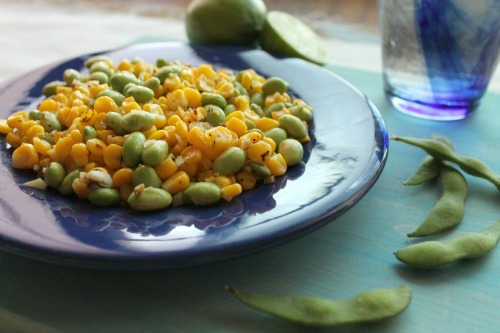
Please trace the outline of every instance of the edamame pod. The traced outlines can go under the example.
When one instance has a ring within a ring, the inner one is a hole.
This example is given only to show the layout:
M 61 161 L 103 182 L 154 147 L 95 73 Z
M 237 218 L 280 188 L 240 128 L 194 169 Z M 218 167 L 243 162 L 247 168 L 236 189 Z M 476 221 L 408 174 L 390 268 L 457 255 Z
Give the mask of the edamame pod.
M 417 237 L 426 236 L 443 231 L 457 225 L 463 218 L 465 211 L 464 203 L 468 190 L 466 180 L 460 172 L 452 167 L 447 165 L 442 165 L 440 175 L 443 194 L 431 211 L 427 217 L 416 230 L 408 234 L 408 237 Z
M 331 326 L 375 321 L 393 317 L 403 312 L 410 304 L 412 297 L 411 289 L 407 286 L 402 285 L 395 287 L 369 290 L 347 299 L 334 300 L 312 297 L 302 297 L 274 296 L 241 292 L 234 288 L 226 286 L 226 290 L 230 292 L 245 304 L 253 308 L 290 321 L 309 326 Z
M 142 211 L 149 211 L 160 210 L 168 207 L 172 202 L 172 196 L 166 191 L 159 188 L 139 186 L 134 189 L 134 191 L 128 196 L 127 202 L 132 209 Z
M 443 242 L 435 241 L 427 241 L 411 245 L 394 253 L 397 259 L 402 262 L 416 268 L 429 269 L 434 268 L 454 262 L 463 259 L 470 259 L 482 256 L 491 251 L 496 245 L 500 238 L 500 221 L 497 221 L 495 224 L 479 232 L 465 232 L 456 237 Z

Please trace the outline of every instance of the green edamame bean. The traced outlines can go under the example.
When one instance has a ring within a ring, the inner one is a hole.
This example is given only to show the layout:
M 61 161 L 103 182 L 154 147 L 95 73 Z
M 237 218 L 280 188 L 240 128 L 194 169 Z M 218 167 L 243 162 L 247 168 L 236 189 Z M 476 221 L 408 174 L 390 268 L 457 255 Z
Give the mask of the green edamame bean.
M 130 87 L 125 91 L 124 89 L 124 92 L 127 97 L 132 96 L 136 102 L 143 103 L 145 103 L 151 101 L 154 96 L 154 91 L 144 86 L 140 86 L 136 85 L 131 87 Z
M 295 139 L 299 140 L 305 138 L 308 134 L 306 125 L 298 118 L 292 115 L 285 114 L 285 115 L 280 116 L 278 120 L 281 128 L 285 130 L 288 134 L 290 136 Z
M 292 115 L 293 115 L 304 121 L 308 121 L 312 119 L 313 117 L 312 112 L 308 109 L 305 107 L 301 105 L 296 105 L 288 108 L 288 109 Z
M 122 94 L 116 91 L 111 89 L 106 89 L 108 90 L 104 90 L 97 95 L 97 97 L 105 96 L 109 97 L 119 106 L 121 106 L 123 101 L 125 98 L 126 97 Z
M 270 105 L 263 110 L 265 117 L 272 118 L 272 112 L 284 110 L 282 109 L 285 108 L 285 104 L 281 102 L 277 102 Z
M 123 117 L 124 116 L 119 113 L 115 112 L 108 112 L 105 117 L 107 125 L 110 128 L 117 134 L 119 135 L 123 135 L 128 132 L 126 132 L 121 126 L 121 124 Z
M 213 183 L 209 182 L 199 182 L 190 185 L 184 192 L 190 202 L 197 206 L 206 206 L 211 205 L 216 203 L 220 200 L 221 196 L 221 191 L 219 187 Z
M 40 118 L 40 111 L 38 110 L 31 110 L 28 115 L 30 120 L 39 120 Z
M 54 136 L 52 133 L 45 132 L 44 136 L 44 140 L 51 144 L 52 145 L 56 144 L 55 143 Z
M 74 181 L 75 180 L 79 178 L 81 171 L 80 169 L 76 169 L 67 174 L 61 183 L 58 189 L 61 195 L 69 195 L 74 193 L 74 191 L 72 185 Z
M 63 73 L 63 79 L 68 86 L 72 86 L 73 85 L 73 81 L 79 81 L 81 82 L 83 80 L 80 72 L 74 69 L 68 68 L 70 69 L 66 69 Z
M 235 111 L 236 111 L 236 108 L 234 104 L 229 104 L 224 108 L 224 112 L 226 116 L 230 114 Z
M 132 209 L 142 211 L 149 211 L 160 210 L 166 208 L 172 204 L 172 198 L 171 194 L 164 190 L 159 188 L 149 187 L 140 187 L 139 190 L 136 186 L 136 189 L 128 196 L 127 202 Z
M 251 172 L 258 176 L 258 177 L 265 178 L 271 176 L 271 172 L 269 168 L 263 164 L 255 163 L 256 162 L 251 162 L 250 164 Z
M 225 98 L 222 95 L 214 93 L 203 92 L 202 94 L 201 92 L 201 102 L 202 106 L 210 105 L 214 105 L 222 109 L 223 109 L 227 106 L 227 102 Z
M 265 98 L 264 94 L 260 93 L 255 93 L 250 96 L 250 101 L 249 99 L 250 104 L 255 104 L 263 108 L 265 104 Z
M 109 82 L 109 77 L 106 73 L 102 72 L 93 72 L 88 76 L 87 81 L 98 81 L 100 85 L 101 84 L 105 84 Z
M 126 85 L 130 83 L 139 84 L 139 81 L 135 75 L 129 72 L 125 71 L 124 72 L 120 72 L 115 74 L 111 76 L 109 80 L 109 84 L 110 84 L 112 89 L 120 93 L 123 93 L 123 90 Z
M 278 151 L 283 157 L 285 161 L 288 166 L 292 166 L 300 163 L 302 160 L 304 152 L 302 144 L 298 141 L 294 139 L 285 139 L 279 143 Z
M 56 94 L 56 91 L 57 87 L 62 87 L 66 86 L 66 82 L 57 80 L 55 81 L 53 81 L 46 84 L 44 86 L 42 89 L 42 94 L 48 97 Z
M 122 153 L 123 163 L 128 167 L 136 167 L 142 160 L 142 155 L 144 148 L 144 144 L 146 140 L 145 135 L 141 132 L 134 132 L 129 135 L 126 138 L 123 145 L 123 149 Z
M 97 72 L 101 72 L 105 74 L 108 78 L 114 75 L 115 72 L 113 68 L 111 68 L 107 61 L 99 61 L 92 64 L 92 65 L 89 69 L 89 71 L 91 74 Z
M 245 119 L 244 121 L 247 127 L 247 130 L 250 130 L 255 129 L 255 123 L 249 119 Z
M 84 65 L 86 68 L 90 68 L 94 63 L 102 61 L 106 61 L 111 62 L 112 60 L 110 57 L 102 55 L 97 55 L 89 58 L 84 61 Z
M 431 211 L 427 217 L 416 230 L 408 234 L 408 237 L 416 237 L 427 236 L 450 228 L 457 225 L 462 220 L 465 211 L 464 204 L 468 190 L 466 181 L 462 174 L 452 167 L 447 165 L 442 165 L 440 174 L 442 190 L 443 194 Z
M 265 117 L 265 114 L 263 110 L 258 104 L 252 103 L 250 105 L 250 109 L 253 111 L 262 118 L 263 117 Z
M 441 169 L 442 163 L 441 161 L 427 154 L 423 159 L 420 164 L 411 176 L 405 181 L 403 183 L 404 186 L 411 185 L 418 185 L 433 179 L 439 175 Z M 434 134 L 431 138 L 442 142 L 447 145 L 453 150 L 453 143 L 447 138 L 443 136 Z
M 454 150 L 441 141 L 433 139 L 421 139 L 398 137 L 392 137 L 391 140 L 399 141 L 421 148 L 433 157 L 443 161 L 448 161 L 457 164 L 462 170 L 471 175 L 485 179 L 489 181 L 496 186 L 499 191 L 500 189 L 500 174 L 497 174 L 490 169 L 485 163 L 476 158 L 459 155 L 453 151 Z
M 276 144 L 276 151 L 278 150 L 279 146 L 280 143 L 288 138 L 288 136 L 287 132 L 283 129 L 279 127 L 278 127 L 267 130 L 264 134 L 265 136 L 271 138 Z
M 244 150 L 238 147 L 231 147 L 226 150 L 214 160 L 212 167 L 213 171 L 220 174 L 225 175 L 231 175 L 236 173 L 242 169 L 245 163 L 246 159 L 246 154 Z
M 177 75 L 181 73 L 182 72 L 182 68 L 176 65 L 168 65 L 162 67 L 158 69 L 155 75 L 159 80 L 161 84 L 163 84 L 166 78 L 167 78 L 173 75 Z
M 273 94 L 277 92 L 279 93 L 283 93 L 287 92 L 288 88 L 288 82 L 287 82 L 280 78 L 276 77 L 272 77 L 267 79 L 264 83 L 262 87 L 262 90 L 265 95 L 269 95 Z
M 456 237 L 443 242 L 435 241 L 427 241 L 411 245 L 394 253 L 398 260 L 413 267 L 425 269 L 435 268 L 444 265 L 463 259 L 470 259 L 482 256 L 491 251 L 496 245 L 500 238 L 500 221 L 497 221 L 495 224 L 479 232 L 465 232 Z
M 403 284 L 396 287 L 369 290 L 347 299 L 335 300 L 313 297 L 274 296 L 241 292 L 235 288 L 227 286 L 224 288 L 245 304 L 257 310 L 294 322 L 310 326 L 332 326 L 375 321 L 393 317 L 403 312 L 411 304 L 412 294 L 411 289 Z
M 160 80 L 156 77 L 151 77 L 144 82 L 144 86 L 150 89 L 154 92 L 161 86 Z
M 167 66 L 171 64 L 167 59 L 162 58 L 158 58 L 156 61 L 156 66 L 157 68 L 161 68 Z
M 40 117 L 39 121 L 41 126 L 43 127 L 45 131 L 49 133 L 55 130 L 59 132 L 62 128 L 61 124 L 57 118 L 56 114 L 53 113 L 48 111 L 44 111 L 40 113 Z
M 162 182 L 161 178 L 157 175 L 156 171 L 152 167 L 145 165 L 139 165 L 133 172 L 133 183 L 134 187 L 143 184 L 146 188 L 148 187 L 161 188 Z
M 206 105 L 205 108 L 207 115 L 206 113 L 205 121 L 209 122 L 213 127 L 218 126 L 224 123 L 226 116 L 226 115 L 222 109 L 218 106 L 214 105 Z
M 149 128 L 154 124 L 155 120 L 154 115 L 148 112 L 141 110 L 133 110 L 123 116 L 120 122 L 121 128 L 128 132 L 141 131 L 145 130 Z
M 249 94 L 248 92 L 240 82 L 236 81 L 234 81 L 233 84 L 236 92 L 237 90 L 239 96 L 243 95 L 244 96 L 249 96 Z
M 163 140 L 147 140 L 144 144 L 144 149 L 142 155 L 142 162 L 146 165 L 154 167 L 164 160 L 167 157 L 169 148 L 167 142 Z
M 117 189 L 109 188 L 95 188 L 90 191 L 87 198 L 92 204 L 99 206 L 114 206 L 119 204 L 121 199 L 120 197 L 120 193 Z
M 97 138 L 97 132 L 94 127 L 90 126 L 85 126 L 83 130 L 83 141 L 85 142 L 89 140 L 89 139 L 93 139 Z
M 64 166 L 61 164 L 57 162 L 53 161 L 45 168 L 44 173 L 44 180 L 47 185 L 53 188 L 58 188 L 61 184 L 66 176 L 66 172 Z

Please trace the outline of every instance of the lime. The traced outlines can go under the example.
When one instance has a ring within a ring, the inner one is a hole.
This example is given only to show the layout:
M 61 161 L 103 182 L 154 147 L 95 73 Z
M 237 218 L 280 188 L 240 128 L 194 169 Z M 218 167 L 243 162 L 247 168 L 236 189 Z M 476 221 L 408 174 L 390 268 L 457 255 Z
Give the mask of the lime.
M 260 31 L 265 19 L 267 9 L 263 0 L 195 0 L 190 3 L 187 9 L 185 20 L 186 30 L 190 42 L 205 44 L 233 44 L 246 45 L 254 43 L 258 41 Z
M 324 64 L 327 62 L 329 55 L 320 38 L 310 27 L 297 18 L 287 13 L 279 11 L 270 11 L 267 15 L 260 36 L 260 41 L 262 49 L 270 53 L 278 54 L 300 58 L 318 64 Z

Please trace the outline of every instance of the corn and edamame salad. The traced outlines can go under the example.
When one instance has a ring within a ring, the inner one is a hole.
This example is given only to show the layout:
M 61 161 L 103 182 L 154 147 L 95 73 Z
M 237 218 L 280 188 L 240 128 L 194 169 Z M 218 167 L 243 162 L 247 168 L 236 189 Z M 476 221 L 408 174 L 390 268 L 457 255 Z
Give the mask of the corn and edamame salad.
M 288 82 L 276 77 L 265 78 L 251 68 L 238 72 L 222 69 L 215 69 L 209 64 L 191 66 L 161 58 L 152 64 L 140 59 L 123 59 L 116 65 L 110 57 L 99 55 L 86 60 L 84 73 L 70 68 L 66 69 L 61 80 L 48 83 L 43 88 L 44 98 L 35 109 L 17 111 L 5 119 L 0 119 L 0 133 L 5 134 L 8 148 L 12 150 L 12 162 L 15 169 L 33 169 L 39 176 L 25 185 L 44 189 L 49 186 L 63 195 L 74 195 L 100 206 L 113 206 L 123 203 L 136 210 L 147 211 L 188 204 L 200 206 L 215 204 L 220 200 L 230 201 L 234 197 L 255 187 L 259 182 L 272 183 L 274 179 L 286 173 L 288 167 L 300 163 L 303 156 L 303 143 L 309 141 L 308 121 L 312 119 L 312 108 L 302 100 L 288 94 Z

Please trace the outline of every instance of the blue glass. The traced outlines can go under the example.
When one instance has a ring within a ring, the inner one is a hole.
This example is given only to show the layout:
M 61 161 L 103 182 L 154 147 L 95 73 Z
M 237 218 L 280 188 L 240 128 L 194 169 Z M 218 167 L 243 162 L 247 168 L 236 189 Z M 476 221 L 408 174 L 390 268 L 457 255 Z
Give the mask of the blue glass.
M 383 34 L 383 58 L 385 89 L 388 97 L 399 111 L 425 118 L 447 120 L 462 119 L 476 109 L 489 84 L 492 75 L 496 68 L 500 46 L 500 0 L 479 0 L 475 1 L 457 0 L 381 0 L 380 15 Z

